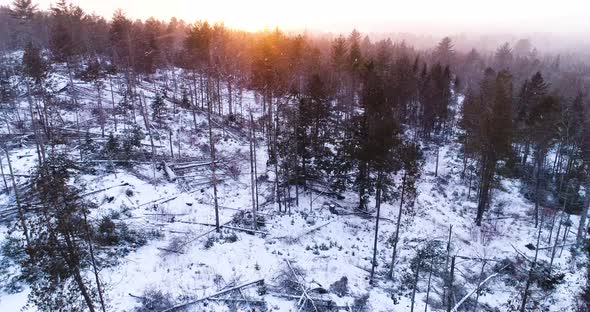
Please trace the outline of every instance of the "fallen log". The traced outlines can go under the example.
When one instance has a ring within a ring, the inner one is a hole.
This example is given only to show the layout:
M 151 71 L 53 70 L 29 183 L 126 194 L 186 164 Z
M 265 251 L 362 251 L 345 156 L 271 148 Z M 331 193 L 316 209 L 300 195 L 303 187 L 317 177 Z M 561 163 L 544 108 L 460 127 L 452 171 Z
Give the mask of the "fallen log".
M 119 187 L 128 186 L 131 184 L 127 183 L 123 183 L 118 185 L 117 185 L 101 189 L 89 192 L 81 195 L 83 197 L 88 196 L 105 191 L 115 188 Z
M 335 302 L 329 299 L 324 299 L 315 297 L 311 297 L 315 302 L 324 306 L 328 306 L 334 308 L 347 308 L 344 306 L 337 306 Z M 277 297 L 282 297 L 282 298 L 298 300 L 300 299 L 300 296 L 286 294 L 276 293 L 270 293 L 268 294 Z
M 206 299 L 206 301 L 215 301 L 234 302 L 255 303 L 258 304 L 265 304 L 266 302 L 262 300 L 241 299 L 223 298 L 208 298 L 210 299 Z
M 302 237 L 312 233 L 332 223 L 334 221 L 330 221 L 326 223 L 315 227 L 296 236 L 287 236 L 275 237 L 275 239 L 286 239 L 290 241 L 292 243 L 297 241 Z
M 170 167 L 172 167 L 177 170 L 181 170 L 188 169 L 196 167 L 207 166 L 212 164 L 212 162 L 207 162 L 203 163 L 189 164 L 184 165 L 174 164 L 170 164 Z M 220 162 L 219 160 L 214 163 L 218 163 Z
M 221 228 L 223 228 L 240 231 L 251 233 L 255 233 L 267 235 L 269 233 L 267 232 L 258 230 L 248 229 L 231 226 L 224 225 L 220 225 Z M 180 220 L 175 222 L 188 224 L 192 224 L 208 226 L 214 227 L 216 226 L 215 224 L 205 223 L 190 221 L 184 221 Z
M 299 298 L 299 302 L 301 305 L 305 304 L 305 299 L 301 304 L 301 300 L 305 297 L 307 301 L 308 299 L 316 312 L 319 312 L 313 300 L 309 295 L 307 292 L 306 288 L 304 287 L 297 274 L 291 265 L 291 264 L 288 259 L 285 258 L 285 260 L 292 273 L 296 280 L 296 282 L 300 287 L 302 291 L 302 295 L 300 300 Z
M 170 182 L 175 182 L 177 177 L 175 173 L 168 164 L 164 161 L 161 162 L 161 166 L 163 169 L 165 174 L 169 181 Z
M 201 298 L 177 305 L 167 309 L 160 311 L 163 312 L 169 312 L 195 304 L 200 302 L 205 301 L 210 299 L 227 293 L 232 291 L 239 290 L 248 286 L 255 284 L 263 283 L 265 279 L 261 279 L 254 281 L 243 284 L 229 288 L 225 290 L 220 291 L 206 297 Z
M 170 249 L 157 247 L 158 250 L 169 252 L 181 254 L 184 254 L 184 252 Z
M 459 307 L 472 295 L 476 292 L 486 283 L 494 277 L 498 275 L 502 270 L 508 266 L 509 265 L 506 265 L 500 269 L 499 272 L 494 273 L 489 276 L 484 280 L 474 289 L 462 298 L 451 310 L 451 312 L 457 312 Z

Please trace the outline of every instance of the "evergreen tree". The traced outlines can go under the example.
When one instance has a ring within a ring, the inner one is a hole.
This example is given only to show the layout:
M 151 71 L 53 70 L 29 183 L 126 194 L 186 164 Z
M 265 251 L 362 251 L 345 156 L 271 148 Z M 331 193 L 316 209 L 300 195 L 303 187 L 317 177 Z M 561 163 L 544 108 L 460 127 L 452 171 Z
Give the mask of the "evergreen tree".
M 81 73 L 81 77 L 84 81 L 91 82 L 95 86 L 97 94 L 97 103 L 96 112 L 101 128 L 101 133 L 103 137 L 105 134 L 105 126 L 107 119 L 107 117 L 102 104 L 102 92 L 104 85 L 103 80 L 106 76 L 105 70 L 98 60 L 94 59 L 89 62 L 86 69 Z
M 34 16 L 37 10 L 37 5 L 33 4 L 32 0 L 14 0 L 12 3 L 12 8 L 10 9 L 10 13 L 12 17 L 20 21 L 26 21 L 31 20 Z
M 160 92 L 156 92 L 155 96 L 151 104 L 152 114 L 152 118 L 158 122 L 160 124 L 161 124 L 163 115 L 166 113 L 167 107 L 166 109 L 166 104 L 164 100 L 164 98 Z
M 510 155 L 512 139 L 512 77 L 508 71 L 502 71 L 496 74 L 492 69 L 488 68 L 481 83 L 479 97 L 470 92 L 465 100 L 463 110 L 464 114 L 461 124 L 466 131 L 466 137 L 464 141 L 464 153 L 477 155 L 479 163 L 479 173 L 480 179 L 479 184 L 477 216 L 475 222 L 479 227 L 482 223 L 484 212 L 489 208 L 491 201 L 491 193 L 494 183 L 498 161 L 504 159 Z
M 33 44 L 32 42 L 29 42 L 25 48 L 22 61 L 23 71 L 25 75 L 33 80 L 36 85 L 42 84 L 47 74 L 49 68 L 47 63 L 43 57 L 41 53 L 41 49 Z
M 76 169 L 73 163 L 63 155 L 54 155 L 37 168 L 32 178 L 34 193 L 40 202 L 40 209 L 32 220 L 31 232 L 32 252 L 35 260 L 23 263 L 23 271 L 27 280 L 31 286 L 29 300 L 39 308 L 45 310 L 96 311 L 97 301 L 101 304 L 103 311 L 105 311 L 101 285 L 92 283 L 85 272 L 90 267 L 96 265 L 88 234 L 90 225 L 87 220 L 87 215 L 93 206 L 80 197 L 80 190 L 70 184 L 70 180 L 73 176 L 72 170 Z
M 455 51 L 454 50 L 454 46 L 451 39 L 448 37 L 444 37 L 438 44 L 436 48 L 434 53 L 436 62 L 440 63 L 444 65 L 449 65 L 453 64 Z
M 494 57 L 496 67 L 498 70 L 511 69 L 511 68 L 513 61 L 513 55 L 512 50 L 509 44 L 510 43 L 505 43 L 499 47 L 496 51 Z

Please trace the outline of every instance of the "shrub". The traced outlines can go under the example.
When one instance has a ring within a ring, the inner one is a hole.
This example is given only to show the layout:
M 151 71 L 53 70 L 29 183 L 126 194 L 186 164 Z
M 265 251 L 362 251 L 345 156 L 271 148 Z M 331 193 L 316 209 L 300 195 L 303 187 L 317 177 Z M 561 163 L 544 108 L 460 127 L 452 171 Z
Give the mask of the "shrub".
M 134 312 L 143 312 L 162 311 L 171 307 L 175 304 L 173 301 L 170 294 L 162 292 L 161 290 L 147 289 L 141 297 L 141 306 L 134 309 Z
M 216 236 L 209 236 L 205 242 L 204 247 L 205 249 L 209 249 L 210 248 L 214 245 L 217 240 Z
M 351 306 L 351 311 L 358 312 L 369 312 L 370 310 L 368 306 L 367 305 L 369 294 L 365 294 L 357 298 L 355 298 L 353 303 Z
M 238 237 L 236 233 L 235 232 L 231 232 L 230 234 L 224 237 L 225 242 L 233 243 L 237 241 L 238 239 Z
M 346 276 L 342 276 L 341 279 L 333 283 L 330 287 L 330 291 L 334 293 L 340 297 L 346 296 L 347 295 L 349 291 L 348 286 L 348 280 Z

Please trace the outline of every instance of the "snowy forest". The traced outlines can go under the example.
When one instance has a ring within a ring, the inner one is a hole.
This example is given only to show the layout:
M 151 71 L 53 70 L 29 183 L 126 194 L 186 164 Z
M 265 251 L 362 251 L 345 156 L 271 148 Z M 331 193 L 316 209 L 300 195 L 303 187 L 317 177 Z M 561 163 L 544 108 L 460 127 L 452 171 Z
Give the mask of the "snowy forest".
M 590 311 L 590 247 L 587 216 L 590 208 L 590 60 L 586 54 L 546 52 L 525 37 L 500 44 L 495 50 L 455 48 L 454 36 L 440 37 L 430 48 L 416 48 L 409 41 L 373 38 L 354 29 L 344 34 L 287 33 L 278 28 L 252 32 L 203 21 L 132 19 L 120 9 L 109 17 L 91 14 L 65 0 L 55 1 L 49 10 L 41 9 L 31 0 L 15 0 L 0 10 L 0 311 L 170 312 L 175 311 L 342 311 L 355 312 Z

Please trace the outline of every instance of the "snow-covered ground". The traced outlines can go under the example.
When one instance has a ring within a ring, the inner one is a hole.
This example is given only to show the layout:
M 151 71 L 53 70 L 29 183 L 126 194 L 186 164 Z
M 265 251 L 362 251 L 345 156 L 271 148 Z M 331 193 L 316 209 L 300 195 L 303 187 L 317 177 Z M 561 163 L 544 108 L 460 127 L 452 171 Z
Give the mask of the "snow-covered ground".
M 445 254 L 449 228 L 452 224 L 450 255 L 488 259 L 482 271 L 483 261 L 457 258 L 454 279 L 457 301 L 485 278 L 500 269 L 497 261 L 508 259 L 516 263 L 515 270 L 525 275 L 528 266 L 522 255 L 532 259 L 535 253 L 524 246 L 535 242 L 537 232 L 532 221 L 533 204 L 522 196 L 520 181 L 503 178 L 493 197 L 492 211 L 487 212 L 482 228 L 474 226 L 476 190 L 468 191 L 469 179 L 460 177 L 463 167 L 459 144 L 451 142 L 441 146 L 438 177 L 434 177 L 435 151 L 428 152 L 414 207 L 403 215 L 398 255 L 392 280 L 388 277 L 399 202 L 393 201 L 382 206 L 378 240 L 377 267 L 375 285 L 369 285 L 375 222 L 374 216 L 353 214 L 357 196 L 348 192 L 342 201 L 316 194 L 301 193 L 298 207 L 291 207 L 291 213 L 279 213 L 275 204 L 262 205 L 260 212 L 266 223 L 259 233 L 248 233 L 228 227 L 222 229 L 221 239 L 209 224 L 214 224 L 213 191 L 209 184 L 198 183 L 210 180 L 210 171 L 206 168 L 192 172 L 190 177 L 171 182 L 150 164 L 138 164 L 132 169 L 117 168 L 115 172 L 106 171 L 105 165 L 98 165 L 97 174 L 83 174 L 74 182 L 89 192 L 106 189 L 89 196 L 100 205 L 92 214 L 94 221 L 119 212 L 120 217 L 116 222 L 125 223 L 129 228 L 152 234 L 147 244 L 118 259 L 118 265 L 102 268 L 100 275 L 105 285 L 109 311 L 131 311 L 140 304 L 139 298 L 149 290 L 167 293 L 177 303 L 202 298 L 229 287 L 264 279 L 266 291 L 257 286 L 245 288 L 242 295 L 250 299 L 265 300 L 268 311 L 298 311 L 297 299 L 286 298 L 280 288 L 290 264 L 299 270 L 304 285 L 326 288 L 345 276 L 348 280 L 349 292 L 341 297 L 333 293 L 322 294 L 320 298 L 333 300 L 342 312 L 354 304 L 354 299 L 368 294 L 368 311 L 410 311 L 413 276 L 410 265 L 418 250 L 431 241 L 438 241 Z M 240 169 L 236 177 L 224 176 L 218 186 L 221 225 L 230 222 L 234 216 L 251 210 L 249 146 L 246 138 L 216 126 L 217 148 L 223 161 L 235 163 Z M 567 246 L 555 260 L 554 271 L 565 273 L 565 279 L 553 292 L 543 292 L 533 285 L 533 296 L 547 306 L 548 311 L 574 311 L 576 296 L 585 281 L 584 256 L 573 257 Z M 173 148 L 176 158 L 179 147 L 183 157 L 209 157 L 199 147 L 209 142 L 205 130 L 191 131 L 195 122 L 189 112 L 181 111 L 166 121 L 173 130 Z M 521 298 L 524 281 L 503 273 L 490 280 L 478 298 L 480 310 L 485 306 L 502 311 L 511 311 L 507 304 Z M 28 175 L 36 163 L 36 152 L 30 145 L 9 151 L 15 174 Z M 16 294 L 0 293 L 0 311 L 18 311 L 26 305 L 27 288 Z M 442 277 L 436 273 L 432 276 L 428 311 L 442 311 L 441 299 L 444 288 Z M 415 300 L 415 311 L 425 311 L 429 274 L 425 271 L 420 274 Z M 266 147 L 260 139 L 257 154 L 258 173 L 273 178 L 273 168 L 266 166 Z M 223 302 L 210 302 L 191 305 L 187 311 L 231 311 Z M 93 86 L 77 81 L 83 102 L 90 107 L 97 96 Z M 170 154 L 166 132 L 156 142 L 159 154 Z M 260 112 L 252 92 L 244 92 L 244 106 Z M 273 183 L 262 181 L 260 185 L 260 202 L 264 203 Z M 142 90 L 148 101 L 154 96 L 152 83 L 146 83 Z M 103 106 L 111 106 L 111 95 L 107 86 L 102 94 Z M 539 260 L 550 261 L 551 249 L 539 251 Z M 10 205 L 14 199 L 2 194 L 0 205 Z M 541 246 L 548 246 L 548 229 L 544 227 Z M 206 124 L 206 115 L 198 113 L 195 124 Z M 7 235 L 7 223 L 0 226 L 0 241 Z M 58 86 L 64 85 L 65 76 L 52 76 Z M 89 109 L 80 114 L 79 120 L 92 119 Z M 109 118 L 106 133 L 115 132 L 114 123 Z M 76 116 L 70 112 L 62 117 L 73 122 Z M 101 133 L 95 123 L 88 130 L 94 133 Z M 573 242 L 576 236 L 569 233 L 566 244 Z M 575 229 L 579 217 L 570 216 Z M 17 183 L 24 183 L 27 177 L 17 177 Z M 338 214 L 331 212 L 330 205 L 337 207 Z M 71 150 L 72 157 L 77 157 L 77 150 Z M 9 169 L 3 161 L 5 173 Z M 240 224 L 228 223 L 235 228 Z M 121 99 L 117 93 L 115 103 Z

